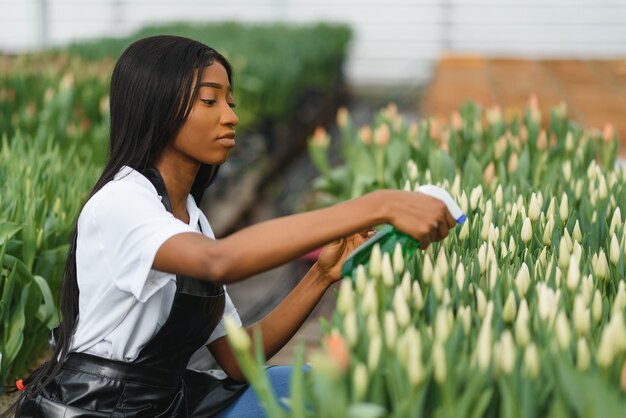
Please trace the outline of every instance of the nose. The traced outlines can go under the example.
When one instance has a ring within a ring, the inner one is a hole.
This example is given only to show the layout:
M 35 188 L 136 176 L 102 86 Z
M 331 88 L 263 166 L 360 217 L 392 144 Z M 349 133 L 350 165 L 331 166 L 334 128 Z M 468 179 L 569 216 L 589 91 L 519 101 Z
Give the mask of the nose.
M 222 115 L 222 124 L 228 126 L 234 127 L 234 126 L 238 125 L 239 121 L 239 119 L 232 108 L 230 106 L 226 105 L 226 107 Z

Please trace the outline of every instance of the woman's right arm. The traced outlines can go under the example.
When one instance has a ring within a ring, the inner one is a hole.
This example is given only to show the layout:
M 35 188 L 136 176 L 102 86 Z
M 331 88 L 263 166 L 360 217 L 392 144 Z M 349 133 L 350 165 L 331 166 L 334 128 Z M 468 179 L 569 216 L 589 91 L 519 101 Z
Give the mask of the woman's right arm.
M 196 233 L 181 233 L 170 238 L 158 249 L 153 265 L 153 269 L 223 283 L 234 282 L 281 265 L 331 241 L 379 224 L 388 223 L 419 240 L 424 249 L 433 241 L 444 238 L 455 223 L 444 204 L 439 200 L 420 193 L 391 190 L 381 190 L 326 208 L 266 221 L 243 229 L 223 239 L 213 240 Z

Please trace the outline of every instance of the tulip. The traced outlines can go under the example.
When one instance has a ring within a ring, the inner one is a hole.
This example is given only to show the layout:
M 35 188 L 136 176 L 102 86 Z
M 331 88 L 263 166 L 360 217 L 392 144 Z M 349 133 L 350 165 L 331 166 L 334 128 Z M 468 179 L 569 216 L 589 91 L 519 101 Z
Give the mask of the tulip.
M 626 351 L 626 324 L 622 312 L 614 312 L 609 323 L 607 327 L 605 327 L 605 331 L 608 330 L 611 341 L 611 345 L 613 350 L 616 354 Z
M 409 159 L 407 163 L 407 169 L 408 175 L 410 180 L 413 181 L 417 180 L 418 176 L 418 169 L 417 165 L 414 160 L 410 159 Z
M 396 344 L 397 332 L 397 324 L 396 319 L 394 313 L 390 311 L 386 311 L 384 317 L 384 324 L 385 344 L 388 350 L 392 350 Z
M 460 195 L 461 185 L 461 180 L 460 175 L 456 174 L 452 185 L 450 189 L 450 193 L 452 197 L 456 199 Z
M 367 281 L 367 277 L 363 265 L 358 265 L 356 270 L 356 274 L 355 285 L 356 289 L 359 294 L 363 294 Z
M 563 165 L 562 170 L 564 177 L 565 181 L 568 182 L 569 182 L 571 178 L 572 172 L 571 162 L 570 161 L 566 161 Z
M 559 210 L 560 217 L 562 221 L 562 222 L 566 222 L 568 218 L 569 214 L 569 211 L 568 198 L 567 194 L 563 193 L 562 196 L 560 205 Z
M 542 240 L 544 245 L 550 245 L 552 241 L 552 235 L 554 224 L 553 219 L 549 218 L 544 229 Z
M 363 295 L 361 306 L 362 311 L 365 315 L 375 313 L 378 311 L 378 300 L 376 288 L 376 285 L 374 281 L 369 281 L 366 285 Z
M 609 232 L 612 236 L 619 228 L 621 229 L 622 222 L 621 217 L 621 211 L 619 205 L 615 210 L 613 214 L 610 226 Z
M 507 256 L 508 254 L 508 252 L 507 247 L 504 242 L 501 242 L 501 252 L 500 257 L 501 259 Z
M 465 336 L 469 335 L 469 333 L 471 329 L 471 310 L 469 306 L 466 306 L 466 307 L 459 309 L 458 314 L 459 318 L 462 323 L 463 328 Z
M 512 323 L 515 318 L 516 313 L 517 309 L 515 297 L 512 291 L 509 291 L 509 293 L 502 310 L 502 317 L 505 323 Z
M 373 135 L 370 126 L 363 126 L 359 131 L 358 135 L 361 140 L 365 145 L 369 145 L 372 143 L 372 139 Z
M 569 248 L 568 248 L 566 240 L 562 237 L 559 243 L 559 253 L 558 264 L 560 268 L 564 270 L 568 268 L 571 256 L 569 252 Z
M 422 310 L 424 305 L 423 294 L 421 290 L 421 288 L 418 281 L 414 281 L 412 285 L 412 290 L 413 302 L 415 307 L 418 311 Z
M 422 270 L 422 277 L 425 284 L 429 284 L 431 282 L 433 275 L 434 270 L 432 262 L 429 256 L 427 254 L 424 258 L 424 262 Z
M 613 313 L 622 312 L 626 306 L 626 286 L 624 281 L 620 281 L 618 286 L 618 290 L 614 298 L 612 307 Z
M 330 144 L 330 137 L 326 131 L 323 127 L 317 127 L 314 131 L 312 138 L 312 144 L 316 147 L 322 149 L 327 149 Z
M 355 367 L 353 376 L 353 380 L 355 391 L 355 397 L 356 401 L 362 400 L 365 396 L 367 391 L 368 383 L 368 375 L 366 366 L 362 363 L 358 363 Z
M 421 343 L 419 344 L 412 343 L 409 348 L 409 352 L 407 369 L 409 380 L 413 387 L 419 386 L 424 380 L 425 374 L 424 367 L 421 356 Z
M 382 278 L 383 284 L 388 287 L 392 287 L 395 282 L 393 268 L 391 263 L 391 259 L 389 253 L 384 253 L 382 259 L 382 264 L 381 268 Z
M 599 323 L 601 319 L 603 310 L 603 307 L 602 298 L 598 289 L 594 292 L 594 295 L 592 305 L 592 317 L 595 323 Z
M 390 132 L 389 125 L 384 123 L 374 130 L 374 143 L 379 146 L 382 147 L 386 146 L 389 142 L 390 138 Z
M 377 314 L 371 313 L 372 314 L 368 314 L 366 328 L 367 326 L 367 333 L 369 338 L 373 338 L 380 335 L 380 325 Z
M 344 339 L 336 329 L 333 329 L 323 341 L 323 345 L 328 359 L 341 371 L 347 370 L 350 362 L 350 353 Z
M 498 185 L 498 186 L 495 193 L 495 206 L 498 208 L 502 208 L 503 200 L 503 190 L 501 185 Z
M 482 274 L 486 271 L 487 265 L 487 247 L 485 243 L 483 243 L 479 249 L 477 257 L 481 274 Z
M 485 296 L 483 292 L 480 288 L 478 288 L 476 294 L 476 307 L 477 313 L 480 319 L 482 319 L 485 317 L 487 305 L 487 301 Z
M 582 251 L 583 251 L 581 246 L 578 242 L 574 242 L 573 251 L 573 255 L 577 260 L 577 262 L 581 260 L 582 258 Z
M 578 295 L 575 300 L 574 304 L 573 313 L 573 319 L 574 327 L 576 331 L 579 336 L 584 335 L 588 333 L 590 329 L 590 310 L 586 306 L 582 296 Z
M 528 326 L 529 312 L 527 303 L 525 299 L 522 299 L 518 310 L 517 317 L 515 324 L 515 335 L 518 342 L 521 346 L 526 346 L 530 341 L 530 331 Z
M 513 371 L 515 364 L 516 353 L 514 340 L 509 330 L 504 330 L 502 334 L 498 345 L 499 349 L 498 359 L 499 367 L 505 374 L 509 374 Z
M 410 299 L 411 293 L 411 288 L 412 280 L 411 275 L 409 271 L 405 271 L 402 277 L 399 287 L 400 288 L 405 299 L 406 300 Z
M 553 219 L 554 215 L 555 215 L 556 199 L 555 197 L 552 197 L 549 204 L 548 209 L 546 213 L 546 217 L 549 219 Z
M 567 272 L 567 286 L 569 290 L 573 292 L 577 289 L 580 278 L 580 272 L 577 258 L 573 255 L 570 256 L 569 264 Z
M 369 343 L 368 352 L 368 360 L 367 362 L 368 368 L 372 373 L 378 366 L 382 349 L 382 340 L 379 334 L 370 339 Z
M 589 349 L 585 339 L 581 337 L 577 342 L 577 359 L 576 366 L 578 370 L 582 371 L 586 371 L 589 367 L 591 362 Z
M 515 253 L 516 248 L 516 244 L 515 241 L 512 236 L 511 236 L 509 240 L 509 253 Z
M 621 252 L 620 246 L 616 236 L 617 235 L 613 234 L 611 240 L 609 257 L 611 262 L 615 267 L 618 263 L 620 258 Z
M 465 191 L 463 191 L 459 199 L 459 206 L 461 209 L 463 213 L 469 213 L 468 199 L 466 194 Z
M 444 248 L 442 247 L 441 247 L 437 256 L 436 265 L 439 269 L 442 274 L 444 274 L 448 271 L 449 267 L 447 259 Z
M 380 278 L 382 271 L 382 257 L 381 250 L 379 244 L 375 244 L 370 255 L 369 271 L 371 278 Z
M 568 131 L 566 135 L 565 145 L 565 149 L 569 152 L 571 152 L 574 148 L 574 140 L 573 135 L 571 131 Z
M 600 200 L 604 201 L 608 196 L 608 192 L 606 180 L 604 176 L 600 174 L 599 178 L 598 195 L 598 196 Z
M 354 292 L 352 286 L 352 281 L 348 278 L 344 278 L 341 282 L 339 293 L 337 300 L 337 309 L 340 313 L 344 314 L 349 311 L 354 309 Z
M 400 244 L 396 243 L 393 254 L 393 272 L 394 272 L 399 275 L 403 273 L 404 271 L 405 263 L 404 265 L 404 260 L 402 252 L 402 248 Z
M 538 258 L 538 260 L 541 265 L 541 266 L 545 267 L 547 262 L 547 247 L 544 247 L 541 252 Z
M 539 354 L 536 345 L 532 343 L 526 347 L 524 354 L 523 361 L 523 372 L 531 378 L 536 380 L 539 376 L 540 370 Z
M 228 315 L 225 318 L 224 323 L 225 329 L 228 337 L 228 341 L 235 351 L 243 353 L 244 352 L 250 352 L 251 343 L 249 334 L 242 328 L 232 316 Z
M 569 327 L 568 320 L 562 310 L 557 316 L 555 323 L 555 329 L 556 333 L 557 341 L 562 350 L 566 350 L 569 346 L 571 339 L 571 331 Z
M 441 272 L 438 267 L 435 267 L 433 274 L 432 285 L 431 287 L 435 296 L 438 301 L 441 301 L 443 295 L 444 287 L 443 277 Z
M 465 269 L 462 263 L 459 263 L 455 275 L 455 279 L 459 290 L 463 290 L 463 288 L 465 280 Z
M 351 347 L 355 347 L 358 340 L 358 334 L 359 334 L 358 330 L 357 317 L 355 311 L 349 311 L 344 317 L 344 330 L 346 338 L 348 342 Z
M 470 222 L 466 221 L 467 222 L 464 222 L 460 232 L 459 235 L 459 239 L 462 241 L 466 240 L 469 234 L 469 226 Z
M 612 346 L 611 339 L 609 332 L 610 332 L 607 326 L 603 331 L 601 336 L 600 343 L 597 350 L 597 360 L 599 365 L 603 368 L 607 368 L 611 366 L 613 362 L 615 354 Z
M 532 234 L 533 235 L 531 222 L 529 218 L 525 218 L 523 222 L 523 224 L 521 232 L 521 237 L 522 241 L 526 244 L 528 244 L 532 238 Z
M 582 180 L 580 179 L 576 181 L 575 188 L 575 197 L 578 202 L 581 199 L 582 195 L 583 188 L 584 184 Z
M 601 280 L 605 280 L 609 278 L 609 271 L 608 262 L 605 254 L 603 249 L 601 249 L 596 262 L 594 266 L 594 272 L 597 278 Z
M 437 383 L 442 384 L 446 381 L 447 371 L 445 352 L 443 346 L 439 343 L 435 343 L 434 348 L 433 346 L 432 356 L 434 368 L 434 378 Z
M 537 195 L 534 193 L 532 193 L 530 203 L 529 205 L 528 216 L 531 221 L 534 222 L 539 218 L 541 210 L 537 199 Z
M 510 213 L 508 220 L 509 226 L 513 226 L 513 223 L 514 225 L 518 213 L 518 209 L 516 205 L 512 205 Z
M 590 181 L 590 182 L 595 178 L 596 174 L 596 170 L 597 166 L 595 160 L 592 160 L 589 165 L 587 169 L 587 176 Z
M 398 324 L 403 327 L 409 324 L 411 317 L 410 312 L 403 294 L 402 290 L 398 287 L 394 292 L 393 301 L 394 312 L 396 316 Z
M 520 268 L 516 276 L 515 280 L 515 284 L 519 294 L 521 298 L 524 298 L 527 292 L 531 282 L 530 279 L 530 275 L 528 267 L 525 262 L 524 262 Z
M 584 277 L 582 281 L 580 293 L 585 303 L 585 305 L 589 305 L 591 303 L 593 295 L 594 285 L 592 277 L 589 275 Z
M 470 207 L 473 212 L 478 206 L 480 200 L 482 196 L 482 188 L 480 185 L 474 188 L 473 188 L 470 194 Z
M 513 173 L 517 170 L 518 162 L 518 157 L 516 153 L 511 153 L 508 163 L 507 167 L 509 173 Z
M 477 359 L 478 367 L 483 371 L 487 369 L 491 360 L 492 341 L 492 336 L 491 319 L 493 311 L 493 306 L 492 302 L 489 302 L 483 323 L 479 332 L 475 354 Z

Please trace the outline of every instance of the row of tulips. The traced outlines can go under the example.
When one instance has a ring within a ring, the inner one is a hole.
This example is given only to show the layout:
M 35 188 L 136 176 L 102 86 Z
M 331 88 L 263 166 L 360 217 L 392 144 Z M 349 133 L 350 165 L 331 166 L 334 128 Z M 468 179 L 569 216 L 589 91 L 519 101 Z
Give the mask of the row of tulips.
M 609 125 L 603 132 L 583 130 L 568 120 L 564 104 L 555 109 L 544 126 L 533 97 L 522 120 L 504 121 L 497 107 L 483 115 L 473 103 L 453 115 L 448 125 L 430 120 L 408 125 L 391 105 L 377 116 L 372 126 L 355 130 L 346 111 L 337 115 L 342 137 L 339 148 L 347 163 L 331 169 L 326 155 L 333 142 L 321 129 L 310 141 L 311 156 L 323 175 L 317 183 L 320 201 L 330 203 L 385 186 L 415 190 L 420 184 L 437 183 L 450 191 L 469 219 L 442 242 L 405 260 L 400 247 L 387 254 L 374 247 L 368 267 L 359 266 L 341 283 L 335 315 L 325 325 L 322 348 L 311 356 L 312 370 L 300 374 L 301 360 L 297 360 L 290 398 L 282 403 L 292 409 L 289 414 L 279 407 L 281 400 L 266 400 L 271 416 L 370 417 L 538 417 L 618 417 L 626 410 L 626 235 L 623 217 L 626 210 L 626 168 L 615 166 L 617 140 Z M 230 338 L 253 385 L 263 393 L 262 359 L 253 362 L 245 336 L 231 323 Z

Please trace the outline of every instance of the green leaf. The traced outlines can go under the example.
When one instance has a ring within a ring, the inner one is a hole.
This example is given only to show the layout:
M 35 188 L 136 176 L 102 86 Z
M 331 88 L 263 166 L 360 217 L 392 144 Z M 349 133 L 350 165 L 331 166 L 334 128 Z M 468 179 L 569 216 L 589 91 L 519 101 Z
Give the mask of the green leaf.
M 37 319 L 46 325 L 47 329 L 52 329 L 58 321 L 55 306 L 54 299 L 48 283 L 40 276 L 34 275 L 33 280 L 37 285 L 43 299 L 43 303 L 39 307 L 37 313 Z
M 0 222 L 0 244 L 2 244 L 10 239 L 18 232 L 23 228 L 23 224 L 14 223 L 8 222 Z

